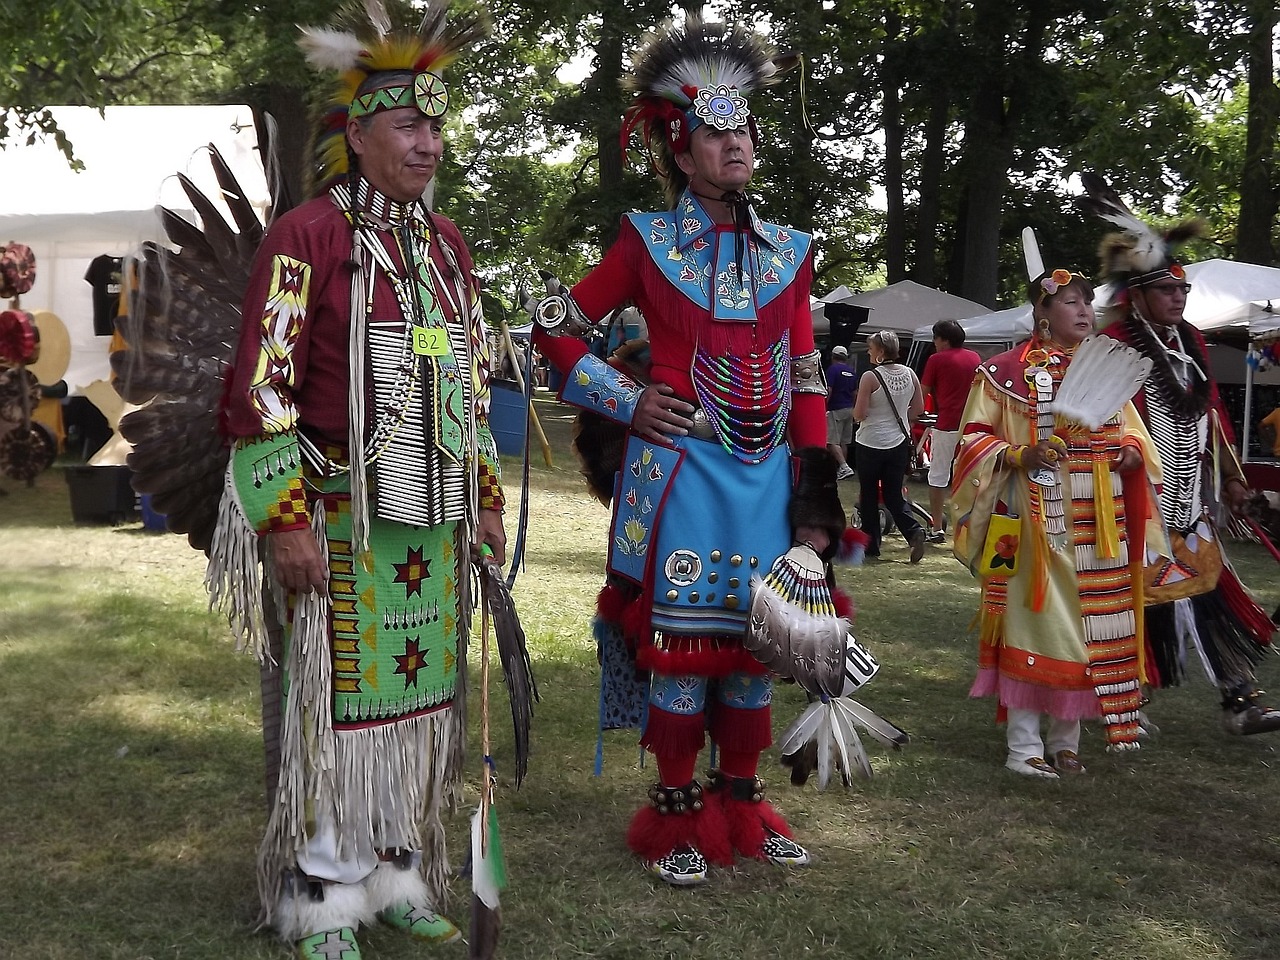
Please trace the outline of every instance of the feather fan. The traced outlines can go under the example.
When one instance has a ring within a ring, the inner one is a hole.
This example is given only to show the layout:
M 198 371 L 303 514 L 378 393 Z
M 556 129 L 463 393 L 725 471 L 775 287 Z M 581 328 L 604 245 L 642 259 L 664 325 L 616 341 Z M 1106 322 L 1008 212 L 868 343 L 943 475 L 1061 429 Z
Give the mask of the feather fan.
M 128 459 L 135 489 L 152 495 L 152 504 L 171 531 L 185 533 L 192 546 L 206 552 L 211 544 L 229 450 L 221 434 L 218 410 L 240 324 L 240 306 L 253 258 L 264 234 L 264 225 L 224 159 L 212 145 L 208 154 L 222 200 L 231 214 L 230 223 L 215 204 L 184 176 L 179 179 L 201 222 L 198 226 L 167 210 L 161 216 L 176 251 L 157 244 L 144 244 L 137 260 L 138 288 L 128 315 L 119 324 L 127 347 L 111 357 L 118 392 L 127 402 L 141 406 L 121 419 L 120 433 L 134 445 Z M 288 204 L 273 197 L 273 213 L 283 213 Z M 264 153 L 271 154 L 268 125 Z
M 1077 347 L 1050 407 L 1057 418 L 1085 425 L 1091 430 L 1097 430 L 1142 388 L 1152 368 L 1152 361 L 1133 348 L 1104 335 L 1094 335 L 1086 339 Z
M 789 728 L 782 741 L 783 763 L 792 769 L 792 782 L 802 785 L 816 766 L 821 789 L 828 784 L 833 764 L 841 770 L 846 785 L 853 771 L 870 777 L 871 768 L 856 729 L 860 726 L 885 744 L 898 747 L 908 741 L 907 734 L 848 696 L 874 678 L 880 665 L 857 641 L 847 620 L 837 615 L 824 563 L 808 544 L 799 544 L 778 559 L 766 575 L 752 578 L 752 600 L 743 645 L 776 674 L 795 681 L 815 700 Z
M 523 631 L 507 584 L 498 564 L 487 555 L 480 562 L 481 591 L 485 608 L 492 617 L 499 655 L 511 705 L 515 749 L 514 780 L 518 788 L 527 771 L 533 703 L 540 700 Z

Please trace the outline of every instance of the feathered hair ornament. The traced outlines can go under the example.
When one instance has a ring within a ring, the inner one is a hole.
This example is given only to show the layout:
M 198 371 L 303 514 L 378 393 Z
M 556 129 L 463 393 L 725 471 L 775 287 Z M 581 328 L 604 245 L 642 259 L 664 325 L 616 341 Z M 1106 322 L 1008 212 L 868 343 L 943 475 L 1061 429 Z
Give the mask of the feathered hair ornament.
M 365 0 L 352 3 L 339 13 L 332 27 L 302 27 L 301 48 L 313 69 L 337 72 L 336 82 L 321 115 L 315 137 L 317 172 L 316 193 L 322 193 L 348 173 L 350 162 L 345 135 L 348 120 L 399 107 L 415 107 L 428 117 L 440 117 L 448 110 L 449 94 L 441 73 L 468 48 L 488 33 L 488 18 L 482 13 L 470 13 L 451 22 L 448 18 L 449 0 L 431 0 L 420 15 L 406 0 Z M 385 83 L 367 81 L 379 74 L 387 74 Z
M 756 90 L 775 83 L 780 74 L 800 61 L 798 54 L 779 55 L 769 42 L 745 26 L 706 21 L 700 13 L 688 12 L 682 22 L 673 17 L 646 35 L 632 59 L 631 73 L 622 80 L 623 89 L 635 95 L 624 114 L 621 137 L 624 155 L 633 133 L 638 131 L 655 170 L 666 182 L 681 177 L 673 156 L 688 149 L 690 134 L 705 123 L 722 130 L 749 126 L 754 141 L 758 135 L 746 98 Z
M 1162 232 L 1138 218 L 1104 179 L 1086 171 L 1080 176 L 1087 195 L 1076 198 L 1076 204 L 1082 211 L 1093 214 L 1120 227 L 1122 232 L 1109 234 L 1102 240 L 1099 250 L 1102 277 L 1129 287 L 1142 286 L 1166 279 L 1185 280 L 1185 272 L 1174 254 L 1178 246 L 1204 233 L 1205 223 L 1198 219 L 1185 220 Z

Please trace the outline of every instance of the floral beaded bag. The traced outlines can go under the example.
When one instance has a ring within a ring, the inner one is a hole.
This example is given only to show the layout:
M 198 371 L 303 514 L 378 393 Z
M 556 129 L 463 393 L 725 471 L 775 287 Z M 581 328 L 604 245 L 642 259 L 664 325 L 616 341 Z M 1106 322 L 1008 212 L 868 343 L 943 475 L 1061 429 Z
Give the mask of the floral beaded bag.
M 1021 532 L 1021 520 L 1013 506 L 1013 476 L 1012 472 L 1004 500 L 999 498 L 992 508 L 982 549 L 976 560 L 975 573 L 980 577 L 999 576 L 1007 579 L 1017 573 Z

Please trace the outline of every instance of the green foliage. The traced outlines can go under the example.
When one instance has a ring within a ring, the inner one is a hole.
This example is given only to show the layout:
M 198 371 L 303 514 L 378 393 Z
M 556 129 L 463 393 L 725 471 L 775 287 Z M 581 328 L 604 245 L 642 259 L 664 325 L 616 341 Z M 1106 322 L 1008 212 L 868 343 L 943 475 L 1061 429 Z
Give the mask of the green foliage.
M 1021 287 L 1015 236 L 1028 223 L 1065 259 L 1089 269 L 1101 224 L 1084 222 L 1071 206 L 1071 174 L 1086 169 L 1103 174 L 1137 205 L 1164 214 L 1193 210 L 1207 217 L 1229 251 L 1239 210 L 1248 32 L 1265 7 L 1256 0 L 1048 0 L 1030 5 L 1009 0 L 720 0 L 713 11 L 765 31 L 781 49 L 804 53 L 804 67 L 752 98 L 763 136 L 754 188 L 764 216 L 815 233 L 818 288 L 862 285 L 887 272 L 960 291 L 999 264 L 995 295 L 1007 303 Z M 449 70 L 457 106 L 437 201 L 473 241 L 481 270 L 495 285 L 544 265 L 573 279 L 598 257 L 627 209 L 659 207 L 663 201 L 645 157 L 634 150 L 624 166 L 616 143 L 625 99 L 618 83 L 644 31 L 671 12 L 670 0 L 515 0 L 489 6 L 494 35 Z M 49 0 L 37 5 L 0 0 L 0 104 L 0 146 L 58 133 L 44 107 L 52 103 L 247 102 L 279 120 L 286 170 L 304 169 L 307 109 L 324 86 L 307 68 L 296 45 L 297 23 L 327 23 L 342 0 Z M 587 70 L 580 82 L 557 79 L 570 62 Z

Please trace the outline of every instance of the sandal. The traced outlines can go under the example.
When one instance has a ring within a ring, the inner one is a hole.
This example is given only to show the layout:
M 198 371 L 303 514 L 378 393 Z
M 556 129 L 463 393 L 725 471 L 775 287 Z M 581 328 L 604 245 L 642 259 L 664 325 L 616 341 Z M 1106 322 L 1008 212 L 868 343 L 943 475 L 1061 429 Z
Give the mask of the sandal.
M 1020 761 L 1011 757 L 1005 763 L 1006 768 L 1025 776 L 1049 779 L 1059 779 L 1059 774 L 1043 757 L 1034 757 Z

